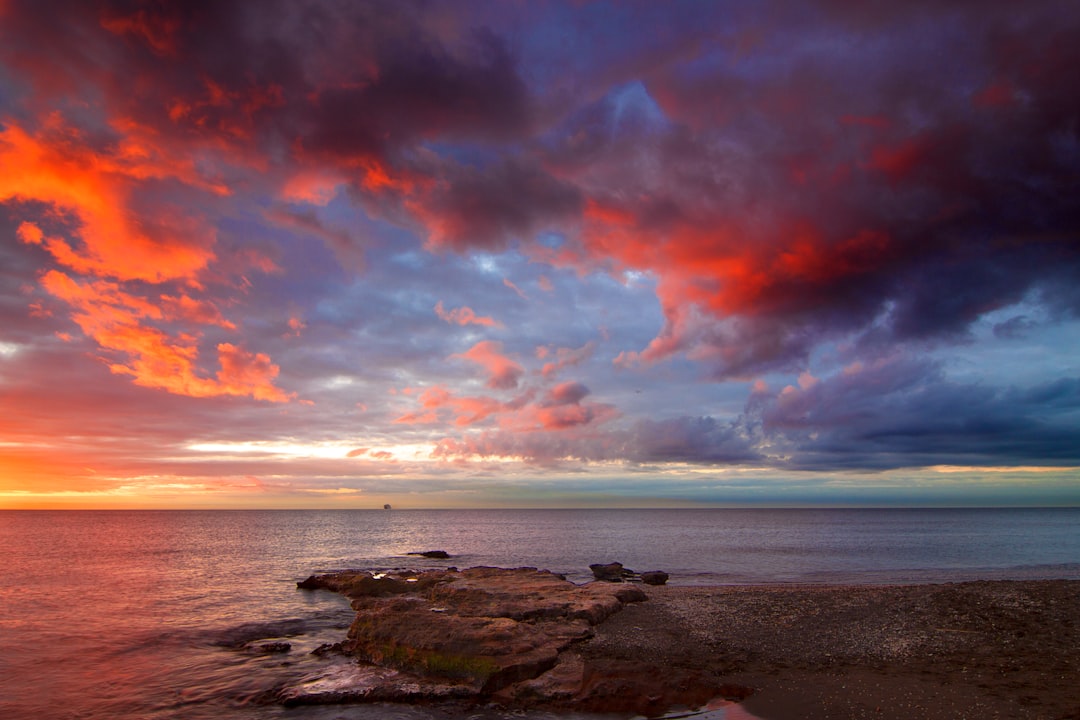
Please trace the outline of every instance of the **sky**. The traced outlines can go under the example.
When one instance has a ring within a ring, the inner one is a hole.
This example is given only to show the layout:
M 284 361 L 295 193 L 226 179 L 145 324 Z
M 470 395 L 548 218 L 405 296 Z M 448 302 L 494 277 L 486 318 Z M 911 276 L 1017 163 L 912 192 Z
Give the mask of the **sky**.
M 429 2 L 0 0 L 0 508 L 290 508 L 591 507 L 730 505 L 1080 505 L 1080 9 L 1074 1 L 565 2 Z

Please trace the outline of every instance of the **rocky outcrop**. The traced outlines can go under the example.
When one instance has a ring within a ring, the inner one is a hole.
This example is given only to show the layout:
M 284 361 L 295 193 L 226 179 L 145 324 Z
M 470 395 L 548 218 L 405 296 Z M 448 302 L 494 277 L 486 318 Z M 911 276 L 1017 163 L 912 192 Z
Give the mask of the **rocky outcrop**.
M 624 567 L 619 561 L 605 564 L 593 564 L 589 566 L 596 580 L 608 582 L 641 582 L 651 585 L 665 585 L 669 577 L 668 573 L 656 570 L 639 573 Z
M 607 582 L 621 582 L 635 578 L 637 574 L 633 571 L 625 568 L 621 563 L 617 562 L 603 564 L 591 564 L 589 567 L 593 574 L 595 579 Z
M 418 573 L 403 572 L 387 574 L 349 571 L 309 577 L 297 585 L 304 589 L 328 589 L 350 598 L 357 613 L 345 640 L 334 649 L 362 662 L 359 670 L 334 669 L 333 677 L 313 678 L 283 692 L 281 699 L 289 704 L 371 700 L 498 696 L 505 699 L 551 698 L 569 702 L 584 688 L 584 676 L 571 664 L 544 678 L 559 665 L 565 651 L 592 636 L 592 628 L 623 608 L 624 604 L 647 600 L 640 587 L 602 583 L 576 585 L 553 573 L 533 569 L 471 568 L 463 571 L 441 570 Z
M 414 552 L 410 552 L 406 555 L 415 556 L 419 556 L 430 559 L 450 559 L 450 554 L 443 550 L 426 550 L 428 551 Z
M 657 586 L 666 584 L 669 578 L 669 574 L 662 571 L 648 571 L 640 573 L 640 578 L 642 582 L 648 585 L 652 585 Z

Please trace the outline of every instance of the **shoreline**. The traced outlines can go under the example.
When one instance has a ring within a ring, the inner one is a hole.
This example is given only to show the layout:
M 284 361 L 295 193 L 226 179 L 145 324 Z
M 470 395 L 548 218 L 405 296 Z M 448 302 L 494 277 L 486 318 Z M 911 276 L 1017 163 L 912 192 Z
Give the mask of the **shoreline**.
M 781 584 L 648 587 L 646 602 L 629 605 L 596 628 L 596 636 L 577 650 L 585 660 L 645 660 L 665 668 L 704 671 L 719 684 L 750 691 L 741 707 L 763 720 L 799 720 L 825 717 L 939 720 L 958 718 L 995 718 L 1080 719 L 1080 580 L 985 580 L 960 582 L 903 584 Z

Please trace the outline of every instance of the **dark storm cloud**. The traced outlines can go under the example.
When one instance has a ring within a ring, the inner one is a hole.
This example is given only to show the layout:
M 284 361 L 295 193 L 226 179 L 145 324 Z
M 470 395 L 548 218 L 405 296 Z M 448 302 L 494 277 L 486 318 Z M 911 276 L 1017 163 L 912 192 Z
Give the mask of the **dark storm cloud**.
M 572 185 L 558 180 L 538 167 L 507 159 L 480 170 L 467 166 L 449 168 L 441 175 L 446 184 L 432 194 L 419 212 L 427 218 L 433 245 L 459 250 L 480 249 L 490 251 L 503 250 L 514 239 L 531 239 L 538 231 L 556 229 L 580 215 L 582 201 L 579 191 Z
M 948 381 L 937 363 L 896 356 L 866 365 L 857 365 L 836 376 L 801 388 L 790 387 L 775 395 L 752 398 L 748 413 L 760 418 L 763 432 L 786 457 L 783 464 L 793 469 L 885 469 L 917 465 L 955 464 L 976 465 L 1064 465 L 1080 463 L 1080 435 L 1073 420 L 1080 407 L 1080 380 L 1068 378 L 1029 388 L 999 388 Z
M 375 76 L 361 79 L 360 84 L 321 91 L 303 139 L 304 149 L 325 154 L 381 154 L 384 146 L 401 147 L 425 139 L 482 139 L 493 140 L 519 137 L 528 124 L 526 88 L 516 72 L 515 64 L 501 40 L 488 30 L 476 30 L 462 55 L 455 55 L 429 37 L 381 37 L 372 59 Z M 415 26 L 406 32 L 421 33 L 421 29 Z
M 802 368 L 821 339 L 874 329 L 877 340 L 897 344 L 913 340 L 954 341 L 965 337 L 972 323 L 987 312 L 1014 304 L 1032 292 L 1070 316 L 1077 313 L 1076 275 L 1080 260 L 1080 140 L 1077 133 L 1080 99 L 1066 88 L 1070 67 L 1080 62 L 1080 18 L 1063 3 L 981 6 L 924 4 L 904 10 L 836 4 L 823 8 L 778 4 L 780 12 L 746 23 L 755 38 L 738 53 L 725 38 L 690 61 L 682 57 L 639 76 L 665 120 L 645 122 L 646 113 L 614 93 L 576 111 L 545 147 L 550 161 L 578 180 L 587 197 L 611 205 L 621 216 L 617 224 L 603 216 L 561 258 L 582 266 L 604 267 L 611 258 L 657 273 L 668 325 L 640 358 L 650 362 L 680 351 L 710 360 L 718 377 L 745 377 L 765 370 Z
M 370 157 L 382 162 L 395 151 L 428 139 L 517 138 L 529 124 L 527 91 L 504 41 L 483 27 L 468 28 L 451 48 L 425 26 L 423 3 L 254 3 L 237 1 L 156 5 L 123 2 L 54 4 L 12 3 L 6 12 L 3 35 L 7 63 L 21 71 L 39 102 L 51 103 L 90 81 L 104 94 L 112 111 L 180 138 L 214 138 L 234 145 L 239 155 L 255 149 L 239 146 L 257 138 L 264 159 L 297 151 L 326 160 Z

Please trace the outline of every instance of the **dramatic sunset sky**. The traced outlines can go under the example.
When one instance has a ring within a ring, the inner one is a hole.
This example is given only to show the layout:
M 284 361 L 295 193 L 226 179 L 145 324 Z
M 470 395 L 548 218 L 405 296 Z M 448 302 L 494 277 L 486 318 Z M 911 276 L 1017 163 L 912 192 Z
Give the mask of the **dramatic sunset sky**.
M 1064 2 L 425 2 L 0 0 L 0 507 L 382 507 L 778 505 L 1079 505 L 1080 481 L 1080 5 Z

